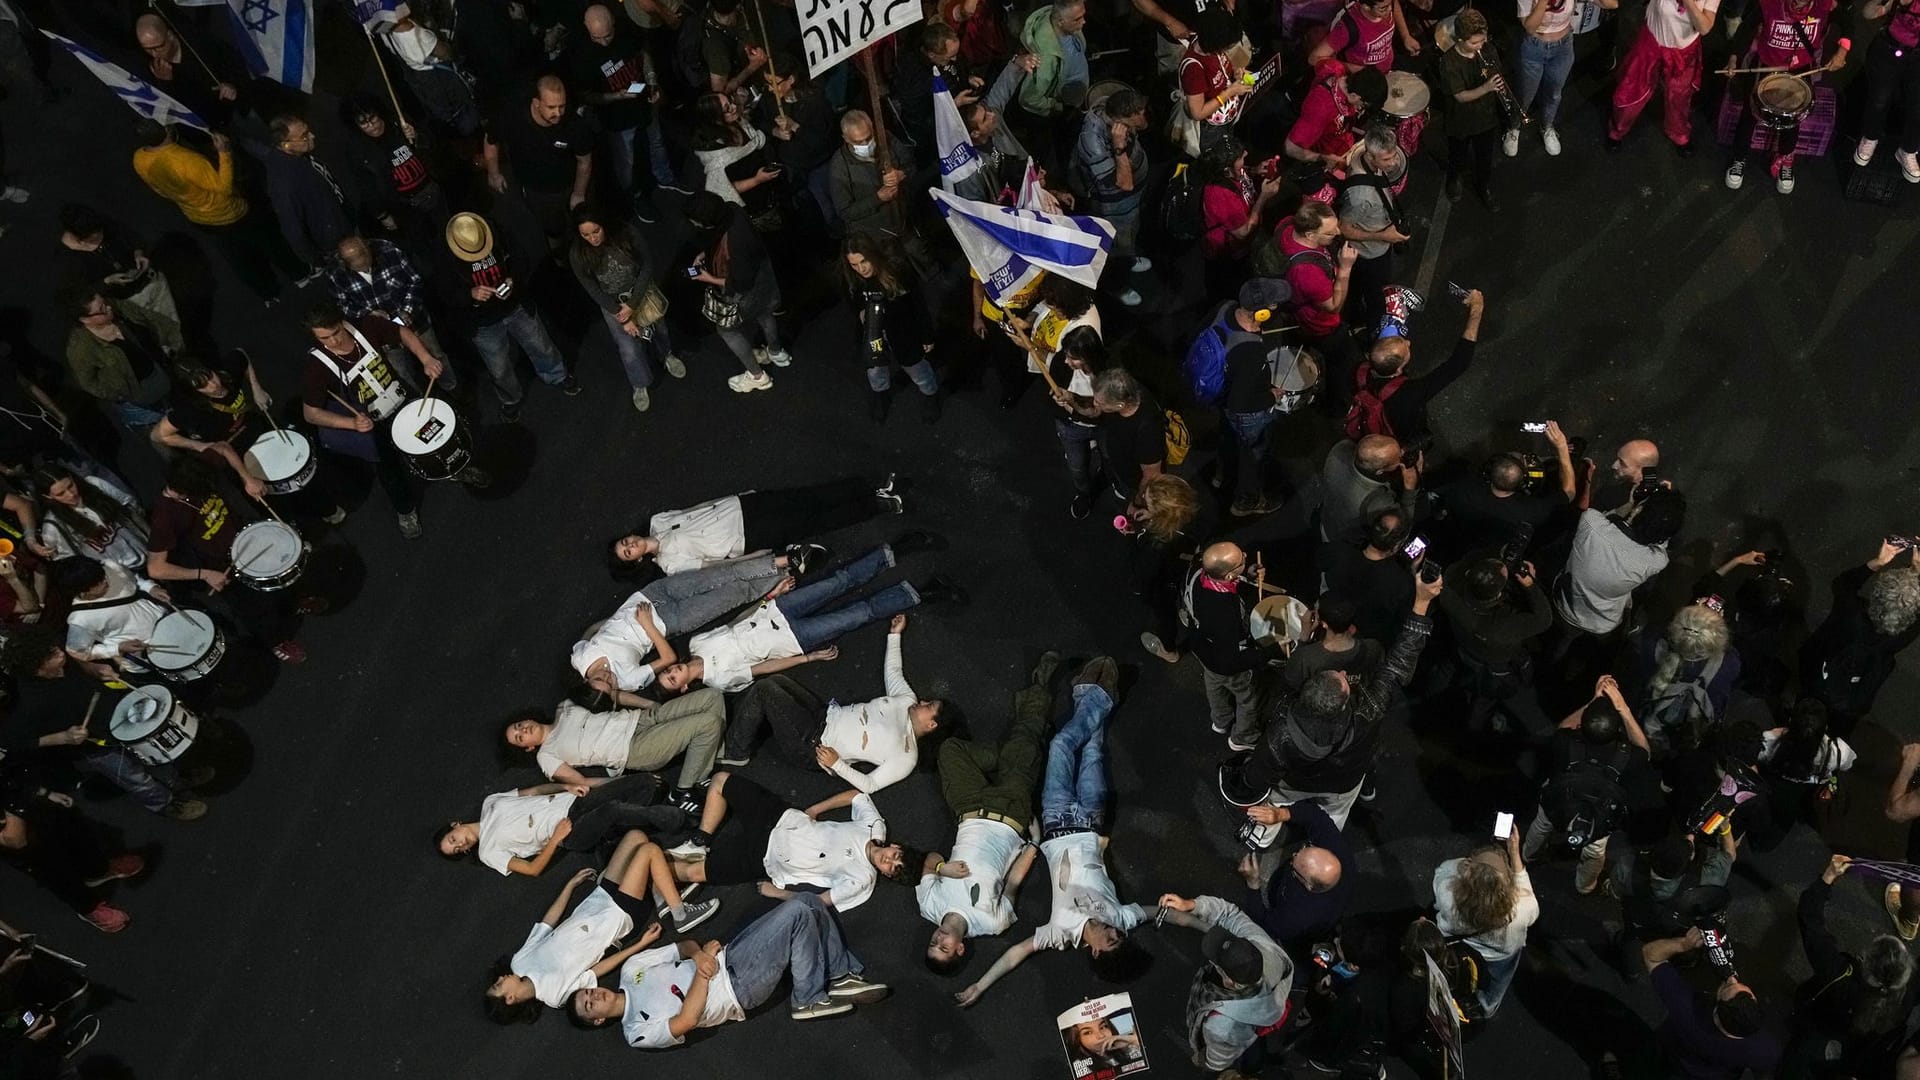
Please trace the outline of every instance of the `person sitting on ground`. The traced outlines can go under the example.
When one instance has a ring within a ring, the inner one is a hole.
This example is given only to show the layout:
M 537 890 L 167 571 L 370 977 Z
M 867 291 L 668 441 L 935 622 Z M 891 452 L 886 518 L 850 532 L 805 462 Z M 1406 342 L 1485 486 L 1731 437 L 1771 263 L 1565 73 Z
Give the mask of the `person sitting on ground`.
M 650 890 L 672 917 L 676 932 L 684 935 L 719 912 L 720 901 L 688 902 L 673 880 L 659 847 L 638 830 L 623 835 L 602 872 L 584 867 L 567 880 L 539 923 L 535 924 L 518 950 L 495 961 L 482 1001 L 486 1017 L 499 1024 L 536 1022 L 543 1006 L 560 1009 L 576 990 L 597 985 L 599 978 L 618 969 L 626 959 L 652 944 L 663 933 Z M 597 879 L 598 884 L 568 916 L 567 911 L 576 889 Z M 608 950 L 643 924 L 647 929 L 632 943 L 609 955 Z
M 954 997 L 962 1008 L 976 1003 L 993 984 L 1041 949 L 1073 949 L 1085 944 L 1094 973 L 1110 984 L 1130 981 L 1144 972 L 1148 956 L 1126 936 L 1151 915 L 1139 904 L 1121 904 L 1104 862 L 1108 838 L 1101 833 L 1111 792 L 1105 769 L 1107 722 L 1117 700 L 1118 668 L 1112 657 L 1099 657 L 1089 662 L 1075 678 L 1072 690 L 1073 714 L 1051 740 L 1042 795 L 1042 852 L 1048 862 L 1053 907 L 1049 921 L 1028 940 L 1009 947 L 978 979 Z
M 909 617 L 902 613 L 891 619 L 882 674 L 887 695 L 855 704 L 826 703 L 781 675 L 758 683 L 740 698 L 728 728 L 722 762 L 732 768 L 747 765 L 760 732 L 771 725 L 779 754 L 792 765 L 817 766 L 869 795 L 906 778 L 920 761 L 921 741 L 950 728 L 952 708 L 944 700 L 919 698 L 904 676 L 902 641 Z M 871 771 L 856 769 L 855 764 L 867 764 Z
M 534 753 L 542 772 L 557 783 L 595 787 L 607 781 L 582 775 L 580 768 L 605 768 L 613 778 L 624 772 L 644 773 L 664 769 L 675 757 L 683 760 L 676 784 L 665 799 L 690 814 L 697 813 L 701 801 L 695 790 L 711 775 L 725 730 L 725 704 L 719 690 L 694 691 L 661 704 L 618 689 L 607 693 L 611 711 L 594 712 L 566 700 L 556 706 L 550 720 L 542 710 L 531 710 L 515 714 L 506 724 L 502 735 L 509 749 Z
M 662 573 L 672 574 L 720 561 L 777 549 L 775 564 L 799 577 L 826 555 L 826 548 L 801 542 L 829 531 L 849 527 L 879 515 L 905 513 L 904 483 L 891 473 L 878 486 L 862 478 L 851 477 L 795 488 L 751 491 L 653 515 L 645 528 L 638 528 L 609 542 L 610 565 L 616 577 L 627 577 L 650 558 Z
M 685 832 L 686 815 L 679 807 L 652 805 L 660 784 L 650 775 L 638 774 L 600 785 L 550 783 L 503 791 L 485 798 L 478 821 L 452 821 L 435 831 L 434 842 L 440 855 L 455 862 L 473 853 L 479 862 L 502 875 L 517 874 L 538 877 L 562 849 L 591 851 L 607 836 L 636 829 L 664 837 Z
M 692 1030 L 740 1020 L 771 998 L 790 969 L 793 977 L 789 1016 L 797 1022 L 850 1013 L 856 1005 L 876 1003 L 891 993 L 886 985 L 863 978 L 864 965 L 846 947 L 838 924 L 818 896 L 804 894 L 792 897 L 748 925 L 726 945 L 689 939 L 634 955 L 621 964 L 617 990 L 594 986 L 577 989 L 568 1000 L 569 1019 L 577 1026 L 591 1030 L 617 1020 L 628 1044 L 642 1049 L 663 1049 L 681 1045 Z
M 909 532 L 817 581 L 774 595 L 731 623 L 693 636 L 687 645 L 688 657 L 659 671 L 658 683 L 668 693 L 680 693 L 697 681 L 732 694 L 746 689 L 756 677 L 814 661 L 831 660 L 839 655 L 833 640 L 862 626 L 897 615 L 925 603 L 964 603 L 966 593 L 947 579 L 936 575 L 917 586 L 902 581 L 829 610 L 822 610 L 895 565 L 898 554 L 938 550 L 945 542 L 929 533 Z
M 1015 922 L 1014 899 L 1039 850 L 1026 839 L 1034 820 L 1033 791 L 1046 762 L 1045 739 L 1053 697 L 1051 683 L 1061 661 L 1058 652 L 1043 652 L 1028 683 L 1013 694 L 1013 722 L 1006 738 L 996 747 L 965 739 L 950 739 L 941 746 L 938 762 L 942 798 L 959 823 L 949 858 L 930 851 L 922 862 L 916 894 L 920 915 L 936 925 L 924 951 L 927 967 L 937 975 L 954 976 L 967 962 L 969 937 L 1001 934 Z
M 589 687 L 605 695 L 617 690 L 639 691 L 653 684 L 658 672 L 679 658 L 665 639 L 698 631 L 769 595 L 785 579 L 793 559 L 769 554 L 722 561 L 668 575 L 629 595 L 611 616 L 594 626 L 571 648 L 571 665 Z
M 879 876 L 908 885 L 913 867 L 902 844 L 888 842 L 886 825 L 870 795 L 850 789 L 801 810 L 747 778 L 724 770 L 713 776 L 698 825 L 687 841 L 668 851 L 676 881 L 717 885 L 757 884 L 762 895 L 782 899 L 798 891 L 823 891 L 828 906 L 842 912 L 862 905 L 870 897 Z M 823 813 L 851 806 L 850 821 L 819 820 Z M 731 816 L 738 824 L 733 834 L 721 838 L 721 826 Z

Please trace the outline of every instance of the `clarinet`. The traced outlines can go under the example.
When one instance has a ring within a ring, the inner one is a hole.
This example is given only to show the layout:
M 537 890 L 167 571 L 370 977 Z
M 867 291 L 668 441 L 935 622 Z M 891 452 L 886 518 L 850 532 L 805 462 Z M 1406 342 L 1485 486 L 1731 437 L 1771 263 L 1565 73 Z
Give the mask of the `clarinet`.
M 1499 104 L 1509 127 L 1517 128 L 1529 125 L 1532 121 L 1520 104 L 1512 89 L 1510 81 L 1502 70 L 1491 40 L 1480 50 L 1481 74 L 1485 79 L 1499 73 L 1502 77 L 1502 86 L 1498 93 Z

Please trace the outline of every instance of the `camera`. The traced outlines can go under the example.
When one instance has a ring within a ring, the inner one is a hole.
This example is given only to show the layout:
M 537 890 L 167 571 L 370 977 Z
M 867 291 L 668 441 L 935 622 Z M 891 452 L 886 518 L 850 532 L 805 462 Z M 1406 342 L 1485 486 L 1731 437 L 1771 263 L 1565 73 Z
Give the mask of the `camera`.
M 1543 455 L 1530 452 L 1521 452 L 1516 455 L 1522 462 L 1526 478 L 1525 489 L 1528 494 L 1556 493 L 1560 491 L 1559 462 L 1557 454 Z M 1578 461 L 1586 454 L 1588 440 L 1583 436 L 1568 436 L 1567 441 L 1570 460 Z M 1523 431 L 1544 435 L 1545 422 L 1533 423 L 1522 424 Z
M 1412 439 L 1403 442 L 1400 462 L 1403 467 L 1415 467 L 1423 453 L 1434 445 L 1434 435 L 1429 432 Z
M 1525 522 L 1515 524 L 1513 537 L 1504 544 L 1500 550 L 1499 558 L 1506 568 L 1509 576 L 1518 573 L 1530 547 L 1534 531 L 1532 524 Z
M 1657 468 L 1652 466 L 1642 468 L 1642 477 L 1634 486 L 1631 497 L 1632 501 L 1637 502 L 1644 500 L 1647 496 L 1664 486 Z

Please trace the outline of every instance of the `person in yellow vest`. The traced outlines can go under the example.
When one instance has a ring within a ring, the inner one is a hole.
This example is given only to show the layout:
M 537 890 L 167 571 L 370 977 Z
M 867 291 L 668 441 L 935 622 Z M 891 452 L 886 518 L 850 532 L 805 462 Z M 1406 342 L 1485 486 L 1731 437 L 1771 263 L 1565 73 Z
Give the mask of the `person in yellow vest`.
M 236 275 L 268 305 L 278 302 L 281 288 L 275 269 L 300 288 L 319 277 L 321 272 L 300 262 L 286 246 L 268 212 L 254 210 L 238 191 L 230 141 L 217 131 L 211 137 L 217 160 L 210 162 L 204 154 L 180 143 L 171 127 L 145 118 L 136 124 L 135 136 L 141 145 L 132 156 L 133 171 L 157 194 L 175 204 L 186 218 L 219 250 Z

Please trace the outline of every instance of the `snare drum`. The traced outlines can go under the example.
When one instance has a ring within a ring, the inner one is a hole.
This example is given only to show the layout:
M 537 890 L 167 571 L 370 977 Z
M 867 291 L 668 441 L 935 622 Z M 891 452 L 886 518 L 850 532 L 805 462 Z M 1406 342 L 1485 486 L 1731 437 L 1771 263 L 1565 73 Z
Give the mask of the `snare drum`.
M 409 469 L 423 480 L 451 480 L 469 465 L 471 458 L 470 435 L 461 424 L 452 405 L 439 399 L 427 398 L 408 402 L 396 411 L 390 422 L 389 432 L 394 445 L 406 456 Z
M 152 766 L 164 765 L 181 758 L 192 746 L 200 727 L 199 717 L 178 702 L 171 691 L 164 686 L 150 685 L 134 689 L 116 705 L 110 721 L 110 734 L 141 761 Z
M 1277 642 L 1290 648 L 1300 642 L 1311 618 L 1311 608 L 1299 599 L 1283 594 L 1269 596 L 1258 602 L 1249 616 L 1249 635 L 1262 644 Z
M 311 441 L 302 433 L 284 429 L 267 432 L 254 441 L 245 454 L 245 463 L 249 472 L 265 482 L 269 493 L 279 495 L 291 494 L 305 488 L 314 478 L 317 468 L 317 457 L 313 452 Z
M 293 527 L 282 522 L 269 520 L 248 525 L 235 537 L 232 547 L 235 575 L 254 589 L 264 592 L 283 591 L 296 582 L 302 574 L 309 555 L 309 546 Z
M 168 678 L 184 682 L 201 679 L 211 674 L 223 660 L 227 647 L 223 633 L 210 617 L 198 610 L 177 610 L 161 616 L 148 638 L 148 650 L 141 662 Z
M 1428 118 L 1431 93 L 1424 81 L 1410 72 L 1390 71 L 1387 75 L 1388 93 L 1381 110 L 1385 121 L 1395 128 L 1399 145 L 1409 157 L 1417 154 Z
M 1752 106 L 1757 123 L 1776 130 L 1797 127 L 1812 110 L 1814 102 L 1813 87 L 1807 79 L 1784 73 L 1772 73 L 1760 78 L 1755 84 L 1752 97 Z

